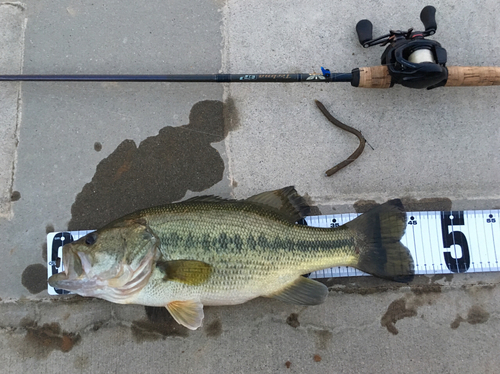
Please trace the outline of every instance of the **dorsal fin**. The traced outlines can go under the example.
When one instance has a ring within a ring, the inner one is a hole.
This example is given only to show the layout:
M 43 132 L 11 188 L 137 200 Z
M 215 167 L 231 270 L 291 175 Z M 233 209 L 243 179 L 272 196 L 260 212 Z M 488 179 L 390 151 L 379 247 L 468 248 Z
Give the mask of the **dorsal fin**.
M 202 196 L 197 196 L 187 199 L 181 202 L 215 202 L 219 203 L 229 201 L 231 200 L 212 195 L 204 195 Z
M 207 196 L 199 196 L 188 199 L 182 202 L 224 203 L 245 202 L 259 205 L 277 212 L 290 223 L 294 223 L 306 216 L 310 215 L 310 207 L 302 196 L 301 197 L 292 185 L 281 189 L 265 192 L 255 195 L 243 200 L 226 199 L 211 195 Z
M 310 208 L 302 196 L 300 196 L 293 186 L 289 186 L 282 189 L 261 193 L 248 198 L 244 201 L 272 208 L 278 211 L 285 219 L 291 223 L 293 223 L 306 216 L 310 213 Z

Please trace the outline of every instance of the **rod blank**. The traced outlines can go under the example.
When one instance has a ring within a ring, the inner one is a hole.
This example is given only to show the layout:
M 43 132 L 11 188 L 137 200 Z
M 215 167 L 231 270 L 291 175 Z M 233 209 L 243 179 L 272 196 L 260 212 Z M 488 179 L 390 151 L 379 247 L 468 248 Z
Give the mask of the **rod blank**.
M 320 74 L 308 74 L 300 73 L 294 74 L 280 73 L 274 74 L 192 74 L 170 75 L 0 75 L 0 81 L 44 81 L 67 82 L 215 82 L 222 83 L 226 82 L 237 83 L 262 83 L 267 82 L 271 83 L 324 82 L 352 82 L 352 73 L 332 73 L 328 76 Z
M 355 87 L 374 88 L 390 88 L 392 79 L 386 66 L 381 65 L 354 69 L 352 73 L 341 73 L 315 74 L 302 73 L 290 74 L 286 73 L 268 74 L 191 74 L 169 75 L 0 75 L 0 81 L 26 81 L 37 82 L 41 81 L 64 82 L 185 82 L 244 83 L 291 83 L 308 82 L 312 83 L 349 82 Z M 500 85 L 500 67 L 471 67 L 449 66 L 448 71 L 448 78 L 445 86 L 477 86 Z

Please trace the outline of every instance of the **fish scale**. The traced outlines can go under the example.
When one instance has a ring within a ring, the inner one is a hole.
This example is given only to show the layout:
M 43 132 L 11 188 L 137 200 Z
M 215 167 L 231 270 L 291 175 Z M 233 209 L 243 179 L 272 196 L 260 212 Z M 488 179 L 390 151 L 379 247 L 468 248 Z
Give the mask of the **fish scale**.
M 168 220 L 162 220 L 155 217 L 147 219 L 149 226 L 158 236 L 162 244 L 160 250 L 164 259 L 185 259 L 187 253 L 198 259 L 216 254 L 233 258 L 236 253 L 244 256 L 235 260 L 239 263 L 261 260 L 267 257 L 266 266 L 273 264 L 300 265 L 301 271 L 306 270 L 304 262 L 314 261 L 314 266 L 322 266 L 331 261 L 332 250 L 341 262 L 345 262 L 346 258 L 353 256 L 354 246 L 353 234 L 344 228 L 339 230 L 308 228 L 289 223 L 283 220 L 269 221 L 269 215 L 243 213 L 237 210 L 233 206 L 229 206 L 227 210 L 218 210 L 220 217 L 214 212 L 201 217 L 196 213 L 182 213 L 182 219 L 178 219 L 175 215 L 170 216 Z M 207 212 L 220 207 L 216 206 L 204 206 Z M 193 210 L 198 210 L 198 206 L 192 206 Z M 239 240 L 242 245 L 235 245 Z
M 164 291 L 154 291 L 155 296 L 160 292 L 181 294 L 183 298 L 198 296 L 205 305 L 228 303 L 240 303 L 242 299 L 252 299 L 262 292 L 271 293 L 294 280 L 298 275 L 308 273 L 317 269 L 355 262 L 353 234 L 346 228 L 339 230 L 309 228 L 292 224 L 271 212 L 247 208 L 242 211 L 237 204 L 192 204 L 188 206 L 174 206 L 174 210 L 157 208 L 143 212 L 151 229 L 161 240 L 160 252 L 163 260 L 175 260 L 191 258 L 211 264 L 213 268 L 213 273 L 208 282 L 197 286 L 187 286 L 173 283 L 168 291 L 162 281 L 164 274 L 156 274 L 154 284 Z M 148 296 L 138 295 L 137 300 L 150 302 Z M 235 245 L 236 237 L 241 238 L 241 246 Z M 147 288 L 145 294 L 153 291 Z M 200 211 L 210 213 L 200 215 Z M 164 218 L 167 212 L 170 219 Z M 278 286 L 275 280 L 280 280 Z

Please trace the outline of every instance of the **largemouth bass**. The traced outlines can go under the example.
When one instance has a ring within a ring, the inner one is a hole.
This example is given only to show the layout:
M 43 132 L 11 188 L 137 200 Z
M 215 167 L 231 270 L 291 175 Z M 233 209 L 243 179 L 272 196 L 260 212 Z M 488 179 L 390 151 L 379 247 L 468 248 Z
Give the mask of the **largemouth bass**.
M 301 276 L 314 271 L 337 266 L 350 266 L 379 277 L 402 282 L 412 281 L 414 271 L 413 260 L 409 251 L 400 241 L 406 226 L 406 216 L 399 200 L 392 200 L 337 228 L 319 228 L 297 225 L 296 221 L 308 214 L 310 208 L 292 186 L 279 190 L 262 193 L 243 200 L 227 200 L 211 196 L 193 198 L 182 202 L 141 210 L 123 217 L 63 247 L 64 272 L 51 276 L 48 282 L 54 287 L 123 304 L 131 303 L 152 306 L 165 306 L 177 322 L 193 330 L 201 326 L 203 318 L 203 305 L 226 305 L 239 304 L 260 296 L 274 298 L 290 303 L 305 305 L 321 305 L 329 292 L 324 284 Z

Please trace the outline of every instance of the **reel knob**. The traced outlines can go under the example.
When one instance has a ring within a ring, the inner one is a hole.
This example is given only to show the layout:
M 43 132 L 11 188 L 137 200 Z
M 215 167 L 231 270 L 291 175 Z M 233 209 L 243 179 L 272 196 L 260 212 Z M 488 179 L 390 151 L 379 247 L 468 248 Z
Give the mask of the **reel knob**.
M 432 6 L 427 6 L 422 9 L 420 16 L 420 18 L 423 24 L 424 24 L 425 30 L 428 34 L 428 35 L 432 35 L 436 32 L 437 26 L 437 24 L 435 18 L 436 9 Z
M 356 30 L 360 44 L 365 48 L 368 48 L 370 45 L 366 43 L 372 39 L 373 24 L 367 19 L 363 19 L 358 22 L 356 26 Z

